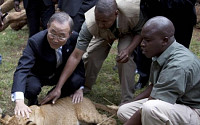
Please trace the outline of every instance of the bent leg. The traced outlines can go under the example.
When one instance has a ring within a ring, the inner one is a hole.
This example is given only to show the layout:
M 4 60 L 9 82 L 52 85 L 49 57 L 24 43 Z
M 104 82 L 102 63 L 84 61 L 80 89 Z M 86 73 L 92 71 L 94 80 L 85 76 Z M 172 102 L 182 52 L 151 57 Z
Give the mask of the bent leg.
M 28 98 L 29 104 L 28 103 L 29 107 L 31 105 L 35 105 L 39 102 L 37 102 L 37 97 L 41 91 L 41 88 L 42 86 L 40 81 L 39 78 L 35 77 L 37 76 L 31 75 L 29 77 L 28 75 L 27 81 L 25 94 L 24 95 L 27 100 Z
M 189 107 L 185 105 L 177 104 L 172 104 L 159 100 L 150 100 L 143 104 L 142 111 L 142 119 L 141 117 L 142 123 L 144 125 L 197 125 L 200 123 L 200 119 L 198 114 L 192 109 Z
M 119 75 L 119 77 L 121 85 L 121 103 L 127 102 L 131 100 L 133 97 L 134 90 L 135 76 L 136 65 L 134 61 L 133 60 L 134 57 L 132 55 L 129 57 L 129 61 L 125 63 L 117 63 Z M 119 53 L 123 50 L 127 48 L 131 43 L 133 39 L 133 36 L 130 34 L 128 34 L 124 36 L 119 39 L 118 48 L 118 53 Z
M 100 38 L 93 38 L 90 43 L 87 49 L 87 51 L 82 57 L 84 62 L 86 74 L 86 81 L 85 85 L 87 88 L 92 89 L 92 87 L 95 83 L 97 78 L 97 76 L 101 68 L 103 63 L 107 56 L 109 52 L 111 47 L 108 44 L 108 42 Z
M 74 94 L 74 92 L 80 88 L 80 87 L 84 85 L 85 81 L 85 77 L 77 73 L 73 73 L 71 76 L 64 85 L 61 90 L 61 99 L 62 97 L 71 96 L 69 95 Z
M 119 107 L 117 114 L 117 115 L 121 122 L 122 121 L 124 123 L 130 119 L 133 114 L 141 108 L 142 104 L 146 102 L 148 99 L 146 98 L 141 100 L 140 100 L 125 104 Z

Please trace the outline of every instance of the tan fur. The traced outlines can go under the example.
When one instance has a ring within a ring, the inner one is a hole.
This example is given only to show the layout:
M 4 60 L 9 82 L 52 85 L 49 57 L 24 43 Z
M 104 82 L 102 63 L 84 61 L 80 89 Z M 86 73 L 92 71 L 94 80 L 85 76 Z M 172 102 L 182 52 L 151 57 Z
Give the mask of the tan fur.
M 107 116 L 99 114 L 94 105 L 88 98 L 84 98 L 82 102 L 77 104 L 73 104 L 71 99 L 70 97 L 66 97 L 66 98 L 59 99 L 54 105 L 50 104 L 39 106 L 35 106 L 35 105 L 30 107 L 32 111 L 32 112 L 29 119 L 21 117 L 13 116 L 11 117 L 7 116 L 1 119 L 0 118 L 0 122 L 4 125 L 53 125 L 76 125 L 79 123 L 83 123 L 92 124 L 90 123 L 96 124 L 101 123 L 101 125 L 116 125 L 116 121 L 112 118 L 111 118 L 107 120 Z M 28 121 L 33 121 L 28 123 L 30 124 L 27 124 Z

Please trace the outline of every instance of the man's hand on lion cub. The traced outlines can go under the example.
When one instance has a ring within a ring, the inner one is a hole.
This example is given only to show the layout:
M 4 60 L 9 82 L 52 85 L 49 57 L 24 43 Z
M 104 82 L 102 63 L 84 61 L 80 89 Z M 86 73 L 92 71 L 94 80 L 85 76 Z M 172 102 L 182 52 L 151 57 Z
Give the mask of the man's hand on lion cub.
M 29 113 L 31 113 L 31 109 L 24 103 L 24 100 L 16 100 L 16 105 L 14 111 L 15 115 L 17 115 L 29 118 Z M 82 101 L 83 99 L 83 90 L 81 89 L 77 89 L 79 90 L 76 90 L 74 94 L 71 95 L 72 99 L 73 104 L 74 103 L 78 103 Z M 56 101 L 60 96 L 59 91 L 56 95 L 59 95 L 59 97 L 57 96 L 56 97 L 57 98 L 52 98 L 56 96 L 54 96 L 53 96 L 56 90 L 55 89 L 47 95 L 41 102 L 41 105 L 45 104 L 53 99 L 52 104 L 55 104 L 55 100 Z
M 56 100 L 60 97 L 61 93 L 61 91 L 55 88 L 52 92 L 51 92 L 41 101 L 41 105 L 45 104 L 52 100 L 52 104 L 55 104 Z M 75 91 L 74 94 L 71 95 L 72 99 L 73 104 L 74 103 L 78 103 L 82 101 L 83 99 L 83 90 L 81 89 L 79 89 Z
M 74 94 L 71 95 L 72 99 L 73 104 L 74 103 L 78 103 L 82 101 L 83 99 L 83 90 L 81 89 L 77 89 L 79 90 L 76 90 Z
M 61 88 L 55 87 L 57 88 L 52 89 L 54 90 L 52 91 L 42 100 L 40 104 L 42 105 L 47 103 L 51 101 L 52 101 L 52 104 L 55 104 L 56 100 L 60 97 L 61 93 Z
M 20 99 L 15 101 L 16 105 L 15 106 L 14 113 L 15 115 L 19 115 L 20 117 L 20 115 L 24 117 L 25 115 L 28 119 L 29 117 L 29 113 L 31 113 L 31 109 L 24 103 L 24 100 Z

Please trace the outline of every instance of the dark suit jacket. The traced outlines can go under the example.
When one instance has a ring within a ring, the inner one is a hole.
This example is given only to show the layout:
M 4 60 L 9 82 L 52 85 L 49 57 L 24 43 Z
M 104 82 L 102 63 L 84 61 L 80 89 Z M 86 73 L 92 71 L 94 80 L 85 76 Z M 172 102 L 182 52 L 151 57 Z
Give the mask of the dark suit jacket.
M 163 0 L 141 0 L 141 2 L 140 6 L 142 11 L 150 18 L 156 16 L 164 16 L 170 19 L 173 23 L 175 22 L 179 23 L 184 22 L 189 22 L 189 24 L 195 25 L 196 23 L 196 17 L 195 6 L 196 0 L 173 0 L 169 1 Z
M 53 4 L 52 0 L 43 0 L 44 4 L 47 6 L 52 5 Z M 23 0 L 24 8 L 26 9 L 28 5 L 28 1 L 30 0 Z M 21 1 L 19 0 L 13 0 L 16 1 Z
M 12 93 L 18 91 L 25 92 L 26 85 L 26 81 L 29 74 L 34 75 L 38 77 L 39 79 L 43 80 L 47 80 L 51 78 L 53 76 L 57 76 L 59 77 L 64 67 L 67 60 L 73 51 L 75 47 L 77 38 L 78 37 L 78 33 L 74 32 L 72 34 L 66 43 L 62 48 L 62 63 L 57 69 L 56 66 L 56 62 L 57 64 L 55 50 L 51 48 L 47 40 L 47 29 L 36 34 L 30 38 L 29 37 L 28 43 L 26 47 L 23 52 L 23 54 L 18 63 L 18 65 L 14 74 L 14 78 L 12 90 Z M 75 73 L 81 75 L 84 79 L 85 75 L 84 65 L 82 61 L 82 59 L 81 61 L 73 73 L 74 74 Z
M 58 7 L 63 11 L 67 13 L 71 16 L 75 16 L 77 14 L 83 3 L 84 2 L 87 4 L 83 7 L 82 8 L 84 12 L 85 12 L 92 7 L 93 7 L 97 0 L 59 0 L 58 3 Z

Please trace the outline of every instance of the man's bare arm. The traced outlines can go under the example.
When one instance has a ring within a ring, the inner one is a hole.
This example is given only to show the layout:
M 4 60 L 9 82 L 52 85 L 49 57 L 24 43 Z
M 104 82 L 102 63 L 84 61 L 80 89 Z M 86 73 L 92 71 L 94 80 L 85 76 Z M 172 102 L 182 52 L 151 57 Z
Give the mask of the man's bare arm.
M 149 98 L 153 87 L 153 84 L 151 84 L 144 90 L 146 91 L 144 91 L 137 96 L 135 97 L 133 101 L 135 101 L 146 98 Z

